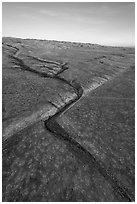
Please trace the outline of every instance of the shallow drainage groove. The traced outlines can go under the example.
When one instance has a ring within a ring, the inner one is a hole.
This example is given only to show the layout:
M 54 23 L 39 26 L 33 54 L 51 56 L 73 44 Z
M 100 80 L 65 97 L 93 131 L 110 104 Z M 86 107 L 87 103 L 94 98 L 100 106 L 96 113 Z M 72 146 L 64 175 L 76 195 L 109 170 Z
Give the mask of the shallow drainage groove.
M 103 177 L 110 183 L 116 192 L 114 192 L 120 194 L 120 196 L 125 198 L 128 202 L 134 201 L 134 196 L 129 193 L 126 191 L 116 183 L 118 182 L 114 180 L 111 175 L 107 172 L 105 168 L 101 167 L 100 163 L 97 161 L 96 160 L 91 154 L 74 139 L 56 122 L 56 118 L 69 106 L 67 105 L 68 106 L 56 114 L 46 121 L 45 122 L 45 128 L 56 137 L 62 140 L 66 141 L 72 146 L 76 149 L 82 154 L 84 153 L 86 158 L 88 158 L 88 162 L 89 164 L 91 163 L 95 165 L 95 166 Z
M 63 65 L 60 64 L 60 69 L 56 74 L 52 76 L 45 73 L 40 72 L 36 70 L 32 69 L 23 62 L 23 60 L 18 57 L 18 55 L 21 51 L 20 49 L 15 47 L 11 45 L 5 44 L 6 45 L 13 48 L 17 50 L 15 54 L 11 56 L 9 56 L 16 60 L 18 60 L 17 61 L 22 69 L 32 72 L 41 76 L 42 77 L 51 78 L 62 81 L 62 82 L 66 83 L 74 89 L 77 95 L 77 97 L 73 100 L 69 101 L 64 107 L 57 111 L 57 113 L 56 113 L 50 117 L 45 122 L 45 126 L 47 130 L 53 134 L 58 136 L 59 137 L 61 136 L 63 140 L 68 140 L 70 144 L 74 146 L 75 147 L 79 148 L 80 152 L 82 150 L 95 164 L 102 175 L 109 180 L 109 181 L 117 192 L 123 196 L 129 200 L 127 201 L 132 201 L 129 194 L 123 190 L 125 189 L 121 189 L 121 187 L 117 185 L 114 181 L 107 173 L 105 169 L 102 169 L 102 167 L 100 165 L 90 153 L 85 149 L 76 141 L 69 136 L 56 122 L 55 118 L 72 106 L 82 97 L 83 93 L 83 89 L 76 81 L 70 82 L 59 76 L 57 75 L 69 68 L 65 68 L 63 63 Z M 58 125 L 56 130 L 54 130 L 55 126 L 55 124 Z M 38 59 L 39 61 L 43 59 Z
M 127 200 L 127 201 L 132 202 L 134 201 L 134 196 L 126 190 L 119 185 L 115 179 L 109 174 L 105 168 L 101 167 L 101 166 L 99 163 L 91 154 L 74 139 L 56 122 L 56 118 L 58 117 L 66 111 L 77 102 L 80 100 L 83 95 L 84 92 L 82 87 L 79 84 L 79 88 L 78 86 L 74 86 L 77 91 L 77 98 L 73 101 L 69 103 L 65 106 L 58 112 L 54 115 L 50 117 L 46 122 L 45 120 L 45 126 L 48 131 L 59 138 L 63 140 L 67 140 L 74 148 L 78 148 L 80 152 L 81 151 L 84 152 L 89 159 L 89 163 L 92 161 L 101 174 L 102 175 L 106 178 L 113 187 L 115 191 Z M 98 88 L 97 86 L 95 89 Z M 94 90 L 93 88 L 92 90 Z
M 21 49 L 18 48 L 11 45 L 5 44 L 5 45 L 10 47 L 16 49 L 16 53 L 15 51 L 14 55 L 8 55 L 15 60 L 15 64 L 17 61 L 21 68 L 22 69 L 28 71 L 29 71 L 38 75 L 45 78 L 52 78 L 56 80 L 60 81 L 72 87 L 77 97 L 73 96 L 71 100 L 65 104 L 65 100 L 64 103 L 65 109 L 74 102 L 78 100 L 82 95 L 83 94 L 83 90 L 80 86 L 76 81 L 70 82 L 63 78 L 57 75 L 65 71 L 69 67 L 66 67 L 66 63 L 58 63 L 58 65 L 60 68 L 60 69 L 56 74 L 51 76 L 51 75 L 33 69 L 24 63 L 24 61 L 20 58 L 17 55 L 21 53 Z M 39 120 L 40 120 L 41 108 L 40 110 L 36 112 L 29 116 L 27 116 L 22 119 L 23 118 L 13 121 L 9 126 L 4 129 L 3 136 L 3 143 L 8 139 L 25 128 L 35 123 Z M 53 64 L 53 63 L 57 64 L 57 62 L 44 60 L 39 58 L 38 57 L 38 61 L 40 60 L 44 62 L 46 62 L 45 61 Z M 56 113 L 60 112 L 64 110 L 64 106 L 63 108 L 56 107 Z M 48 114 L 48 118 L 49 118 L 55 114 L 55 112 L 50 111 L 52 112 Z M 54 108 L 56 106 L 52 104 Z M 44 119 L 42 118 L 41 118 L 42 120 Z

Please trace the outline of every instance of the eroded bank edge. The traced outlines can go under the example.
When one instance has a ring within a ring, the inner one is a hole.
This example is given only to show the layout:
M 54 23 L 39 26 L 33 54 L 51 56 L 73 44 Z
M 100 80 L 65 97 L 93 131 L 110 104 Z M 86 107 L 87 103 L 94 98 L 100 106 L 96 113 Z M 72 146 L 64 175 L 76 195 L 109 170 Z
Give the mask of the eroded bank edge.
M 7 139 L 15 134 L 21 130 L 41 120 L 44 121 L 46 129 L 53 134 L 58 136 L 59 138 L 60 136 L 64 139 L 67 139 L 73 145 L 80 148 L 80 149 L 86 153 L 86 155 L 90 156 L 95 163 L 98 169 L 104 177 L 108 179 L 116 191 L 122 195 L 122 196 L 126 197 L 128 201 L 133 201 L 132 196 L 131 196 L 126 192 L 125 192 L 123 188 L 121 190 L 121 187 L 116 184 L 113 179 L 98 163 L 93 156 L 78 143 L 74 140 L 68 135 L 66 136 L 67 133 L 58 125 L 55 119 L 57 117 L 69 109 L 77 103 L 81 98 L 81 96 L 85 97 L 88 93 L 102 85 L 109 80 L 111 80 L 111 78 L 107 80 L 101 79 L 101 81 L 97 82 L 96 83 L 91 85 L 89 89 L 84 92 L 81 86 L 75 81 L 71 83 L 64 79 L 59 77 L 58 74 L 59 74 L 66 70 L 62 68 L 59 73 L 58 73 L 53 77 L 47 75 L 47 74 L 39 72 L 30 68 L 30 67 L 24 64 L 23 60 L 18 57 L 18 55 L 21 51 L 20 49 L 13 47 L 10 44 L 10 47 L 17 50 L 15 54 L 11 57 L 18 61 L 19 64 L 21 68 L 39 75 L 42 77 L 51 78 L 63 81 L 69 85 L 74 88 L 75 91 L 77 96 L 62 107 L 59 109 L 53 104 L 52 104 L 54 107 L 54 111 L 48 111 L 45 113 L 42 112 L 42 110 L 39 111 L 30 116 L 26 117 L 24 120 L 16 121 L 5 129 L 4 134 L 4 138 L 3 142 L 7 140 Z M 41 60 L 43 59 L 38 59 Z

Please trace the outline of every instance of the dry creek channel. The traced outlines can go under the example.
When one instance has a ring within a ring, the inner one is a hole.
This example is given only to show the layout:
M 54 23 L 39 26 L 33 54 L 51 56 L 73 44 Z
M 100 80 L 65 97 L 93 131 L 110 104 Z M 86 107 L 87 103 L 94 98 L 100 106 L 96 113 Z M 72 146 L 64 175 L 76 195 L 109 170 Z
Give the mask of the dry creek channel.
M 59 108 L 54 103 L 50 102 L 57 110 L 55 113 L 52 113 L 48 115 L 47 119 L 42 119 L 44 123 L 45 123 L 45 128 L 52 134 L 56 136 L 54 137 L 63 137 L 61 138 L 68 141 L 80 151 L 84 152 L 87 156 L 89 158 L 93 161 L 96 167 L 103 176 L 111 183 L 115 190 L 119 194 L 127 199 L 127 201 L 132 201 L 132 198 L 128 195 L 124 189 L 123 189 L 116 183 L 113 180 L 107 173 L 94 158 L 90 153 L 79 144 L 76 140 L 71 138 L 62 128 L 56 121 L 56 118 L 68 111 L 69 109 L 81 100 L 81 98 L 86 97 L 86 94 L 80 84 L 75 81 L 70 82 L 59 76 L 59 74 L 63 72 L 67 69 L 68 69 L 68 65 L 66 63 L 60 64 L 56 62 L 48 61 L 42 59 L 37 57 L 33 57 L 36 59 L 41 62 L 54 65 L 58 68 L 54 69 L 48 68 L 52 70 L 51 71 L 50 73 L 46 73 L 33 69 L 25 64 L 21 58 L 19 56 L 22 52 L 21 48 L 19 48 L 6 44 L 4 44 L 4 46 L 8 46 L 12 48 L 14 50 L 16 50 L 15 54 L 11 57 L 18 62 L 18 64 L 21 68 L 30 72 L 37 74 L 42 77 L 47 78 L 51 78 L 54 80 L 59 80 L 63 82 L 64 83 L 66 83 L 73 88 L 76 94 L 73 98 L 66 103 L 65 103 L 63 107 Z M 19 131 L 36 122 L 37 122 L 37 116 L 40 121 L 41 118 L 38 117 L 39 113 L 37 111 L 37 114 L 33 113 L 33 116 L 27 117 L 27 118 L 26 122 L 24 117 L 21 121 L 16 121 L 8 127 L 4 129 L 3 134 L 4 134 L 3 141 L 3 149 L 7 147 L 10 143 L 11 136 L 12 137 L 14 137 L 14 134 Z M 101 83 L 99 77 L 99 83 L 91 88 L 90 89 L 90 93 L 93 89 L 94 90 L 108 81 L 108 80 L 102 78 L 102 79 Z M 13 134 L 9 134 L 10 131 Z M 109 79 L 109 81 L 114 79 L 112 78 L 113 79 Z

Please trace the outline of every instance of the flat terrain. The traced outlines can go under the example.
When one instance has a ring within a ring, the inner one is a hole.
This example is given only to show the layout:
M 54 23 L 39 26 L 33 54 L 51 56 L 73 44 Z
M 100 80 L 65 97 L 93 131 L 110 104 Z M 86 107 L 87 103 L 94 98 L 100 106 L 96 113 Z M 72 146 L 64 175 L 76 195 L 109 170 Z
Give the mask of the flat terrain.
M 10 202 L 41 202 L 52 201 L 50 202 L 65 201 L 76 202 L 80 201 L 97 202 L 101 201 L 112 202 L 135 201 L 135 196 L 134 184 L 135 178 L 135 167 L 134 154 L 135 144 L 134 121 L 135 103 L 134 89 L 135 61 L 134 63 L 135 51 L 133 48 L 109 47 L 91 44 L 26 39 L 14 38 L 3 38 L 2 60 L 3 86 L 2 112 L 3 126 L 3 201 Z

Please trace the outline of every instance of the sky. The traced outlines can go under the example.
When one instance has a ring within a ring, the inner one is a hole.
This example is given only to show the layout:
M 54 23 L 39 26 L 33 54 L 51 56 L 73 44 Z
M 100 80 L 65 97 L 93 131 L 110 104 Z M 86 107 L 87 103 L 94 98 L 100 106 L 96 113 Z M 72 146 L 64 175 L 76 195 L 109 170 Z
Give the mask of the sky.
M 25 38 L 43 39 L 52 40 L 65 41 L 82 42 L 86 42 L 96 44 L 116 46 L 135 46 L 135 3 L 131 2 L 100 2 L 102 3 L 86 2 L 44 2 L 41 3 L 37 2 L 2 2 L 2 36 Z

